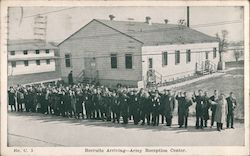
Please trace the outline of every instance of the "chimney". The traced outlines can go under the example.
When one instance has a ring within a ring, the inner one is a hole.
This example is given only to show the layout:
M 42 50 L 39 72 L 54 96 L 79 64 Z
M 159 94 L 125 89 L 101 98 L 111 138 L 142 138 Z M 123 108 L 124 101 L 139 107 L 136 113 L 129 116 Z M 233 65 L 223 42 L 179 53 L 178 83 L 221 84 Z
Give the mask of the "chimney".
M 167 19 L 164 20 L 165 24 L 168 24 L 169 20 Z
M 148 23 L 146 24 L 151 25 L 152 24 L 151 21 L 151 17 L 147 16 L 145 18 L 145 23 Z
M 110 20 L 112 21 L 115 17 L 114 15 L 109 15 Z
M 187 6 L 187 27 L 189 27 L 189 6 Z

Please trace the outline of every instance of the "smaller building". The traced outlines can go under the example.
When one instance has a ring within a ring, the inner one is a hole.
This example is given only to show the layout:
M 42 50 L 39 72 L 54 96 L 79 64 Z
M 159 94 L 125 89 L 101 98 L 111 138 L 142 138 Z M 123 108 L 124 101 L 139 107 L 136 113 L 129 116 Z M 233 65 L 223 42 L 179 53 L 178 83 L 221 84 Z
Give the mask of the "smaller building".
M 42 40 L 9 40 L 7 50 L 8 48 L 8 84 L 11 85 L 21 84 L 34 83 L 44 81 L 49 81 L 59 79 L 60 75 L 59 71 L 56 67 L 58 63 L 56 59 L 58 58 L 56 55 L 57 47 L 53 45 Z M 39 76 L 35 76 L 34 74 L 39 74 Z

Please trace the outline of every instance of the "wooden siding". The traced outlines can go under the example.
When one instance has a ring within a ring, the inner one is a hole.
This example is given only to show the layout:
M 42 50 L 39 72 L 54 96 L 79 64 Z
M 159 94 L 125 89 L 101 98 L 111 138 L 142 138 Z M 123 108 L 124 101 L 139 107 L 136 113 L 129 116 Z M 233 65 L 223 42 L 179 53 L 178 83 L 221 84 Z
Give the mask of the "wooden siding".
M 139 42 L 115 30 L 104 25 L 97 21 L 93 20 L 93 21 L 59 45 L 60 55 L 63 57 L 70 52 L 72 60 L 71 58 L 72 68 L 65 68 L 65 60 L 61 61 L 61 69 L 62 77 L 67 77 L 67 76 L 71 69 L 75 78 L 81 71 L 85 69 L 84 57 L 95 57 L 96 65 L 96 70 L 98 71 L 99 79 L 103 79 L 126 80 L 138 81 L 142 79 L 142 68 L 141 49 L 142 43 Z M 125 54 L 133 54 L 133 69 L 125 69 Z M 117 54 L 117 61 L 118 69 L 111 69 L 110 54 Z
M 219 61 L 218 42 L 214 42 L 212 43 L 196 43 L 190 44 L 170 45 L 152 46 L 148 46 L 142 47 L 142 51 L 143 57 L 142 56 L 143 64 L 143 76 L 145 81 L 146 79 L 146 74 L 148 70 L 149 58 L 153 58 L 153 69 L 155 69 L 158 73 L 162 75 L 162 79 L 164 83 L 164 81 L 169 81 L 180 78 L 193 75 L 196 71 L 196 63 L 200 64 L 207 59 L 205 57 L 205 52 L 209 50 L 209 56 L 208 60 L 217 65 Z M 162 53 L 164 52 L 168 52 L 168 63 L 167 65 L 163 65 L 162 60 Z M 175 59 L 175 53 L 176 49 L 180 51 L 180 63 L 176 64 Z M 191 50 L 191 61 L 189 62 L 186 61 L 186 50 Z M 213 48 L 217 48 L 217 57 L 213 59 Z

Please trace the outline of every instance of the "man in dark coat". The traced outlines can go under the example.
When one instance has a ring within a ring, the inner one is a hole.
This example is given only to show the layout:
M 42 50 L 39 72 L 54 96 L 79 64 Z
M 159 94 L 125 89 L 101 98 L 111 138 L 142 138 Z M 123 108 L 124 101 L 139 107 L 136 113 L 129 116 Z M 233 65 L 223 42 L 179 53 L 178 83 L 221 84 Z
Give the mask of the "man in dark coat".
M 159 124 L 159 120 L 160 108 L 159 110 L 160 106 L 160 96 L 158 92 L 158 90 L 156 90 L 155 94 L 151 96 L 152 100 L 152 118 L 153 126 L 158 126 Z
M 23 107 L 22 106 L 24 102 L 24 92 L 23 88 L 19 88 L 17 92 L 17 105 L 18 111 L 22 111 L 21 112 L 23 111 Z
M 184 123 L 185 127 L 186 129 L 188 125 L 189 107 L 192 105 L 192 101 L 191 98 L 188 97 L 186 92 L 183 93 L 183 96 L 181 92 L 179 92 L 176 97 L 176 98 L 178 102 L 178 120 L 179 128 L 183 128 L 182 127 Z
M 198 93 L 198 95 L 195 94 L 195 91 L 192 98 L 193 102 L 196 102 L 196 108 L 195 106 L 196 114 L 196 129 L 200 129 L 199 128 L 203 129 L 203 111 L 204 101 L 204 97 L 202 95 L 202 90 L 199 90 Z
M 207 120 L 209 120 L 209 111 L 210 105 L 209 98 L 206 91 L 205 93 L 204 91 L 204 99 L 203 112 L 204 126 L 207 127 Z
M 145 123 L 145 117 L 147 120 L 147 125 L 150 125 L 151 115 L 152 102 L 149 94 L 147 91 L 144 91 L 142 94 L 141 98 L 140 99 L 141 116 L 142 124 L 143 126 Z
M 171 91 L 169 90 L 164 90 L 164 95 L 162 95 L 162 102 L 164 106 L 164 113 L 166 120 L 166 126 L 171 126 L 172 124 L 173 111 L 175 106 L 175 101 L 174 96 L 171 95 Z
M 68 82 L 71 86 L 73 83 L 73 72 L 71 70 L 70 73 L 68 75 Z
M 140 98 L 139 100 L 140 96 L 141 95 L 136 94 L 136 90 L 134 90 L 131 92 L 130 99 L 131 102 L 130 107 L 130 111 L 133 117 L 134 123 L 136 126 L 139 122 L 140 118 L 140 109 L 139 104 Z
M 226 98 L 227 104 L 227 127 L 228 129 L 230 124 L 231 124 L 231 128 L 234 128 L 233 123 L 234 125 L 234 111 L 237 105 L 236 99 L 234 97 L 233 92 L 230 92 L 230 93 L 229 97 Z
M 8 92 L 8 98 L 9 104 L 11 108 L 11 111 L 14 111 L 12 110 L 16 111 L 16 100 L 15 99 L 16 95 L 15 91 L 13 87 L 10 87 L 10 90 Z
M 212 113 L 211 120 L 211 129 L 213 127 L 215 120 L 213 119 L 215 119 L 216 105 L 211 105 L 211 109 Z M 218 91 L 216 90 L 214 90 L 214 95 L 210 97 L 210 100 L 214 102 L 217 101 L 218 97 Z M 209 103 L 211 104 L 211 102 Z
M 113 122 L 114 124 L 116 120 L 118 124 L 119 122 L 120 124 L 120 102 L 118 100 L 118 96 L 116 92 L 114 91 L 113 91 L 111 99 L 111 104 L 112 116 Z
M 127 124 L 128 122 L 128 105 L 127 98 L 128 98 L 125 93 L 120 93 L 119 100 L 121 107 L 121 113 L 123 120 L 123 124 Z
M 91 118 L 91 97 L 88 91 L 86 89 L 84 92 L 84 103 L 86 114 L 86 118 L 89 119 Z

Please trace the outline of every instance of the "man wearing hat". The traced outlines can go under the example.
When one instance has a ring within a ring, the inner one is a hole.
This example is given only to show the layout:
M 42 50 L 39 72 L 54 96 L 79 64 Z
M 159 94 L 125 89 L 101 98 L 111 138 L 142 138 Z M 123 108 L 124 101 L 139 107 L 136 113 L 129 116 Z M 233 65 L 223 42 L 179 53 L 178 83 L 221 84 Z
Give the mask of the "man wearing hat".
M 127 98 L 126 93 L 124 90 L 121 94 L 120 92 L 119 100 L 121 109 L 121 113 L 123 120 L 123 124 L 127 124 L 128 122 L 128 104 L 127 100 L 128 96 Z
M 175 105 L 175 100 L 173 96 L 171 95 L 171 91 L 169 90 L 164 90 L 164 94 L 163 97 L 164 97 L 162 102 L 164 103 L 164 112 L 166 119 L 166 126 L 171 126 L 172 122 L 172 116 Z
M 160 110 L 159 112 L 160 102 L 160 98 L 159 91 L 157 90 L 154 92 L 153 93 L 151 97 L 152 97 L 152 116 L 153 114 L 152 118 L 153 126 L 158 126 L 159 124 L 159 118 Z

